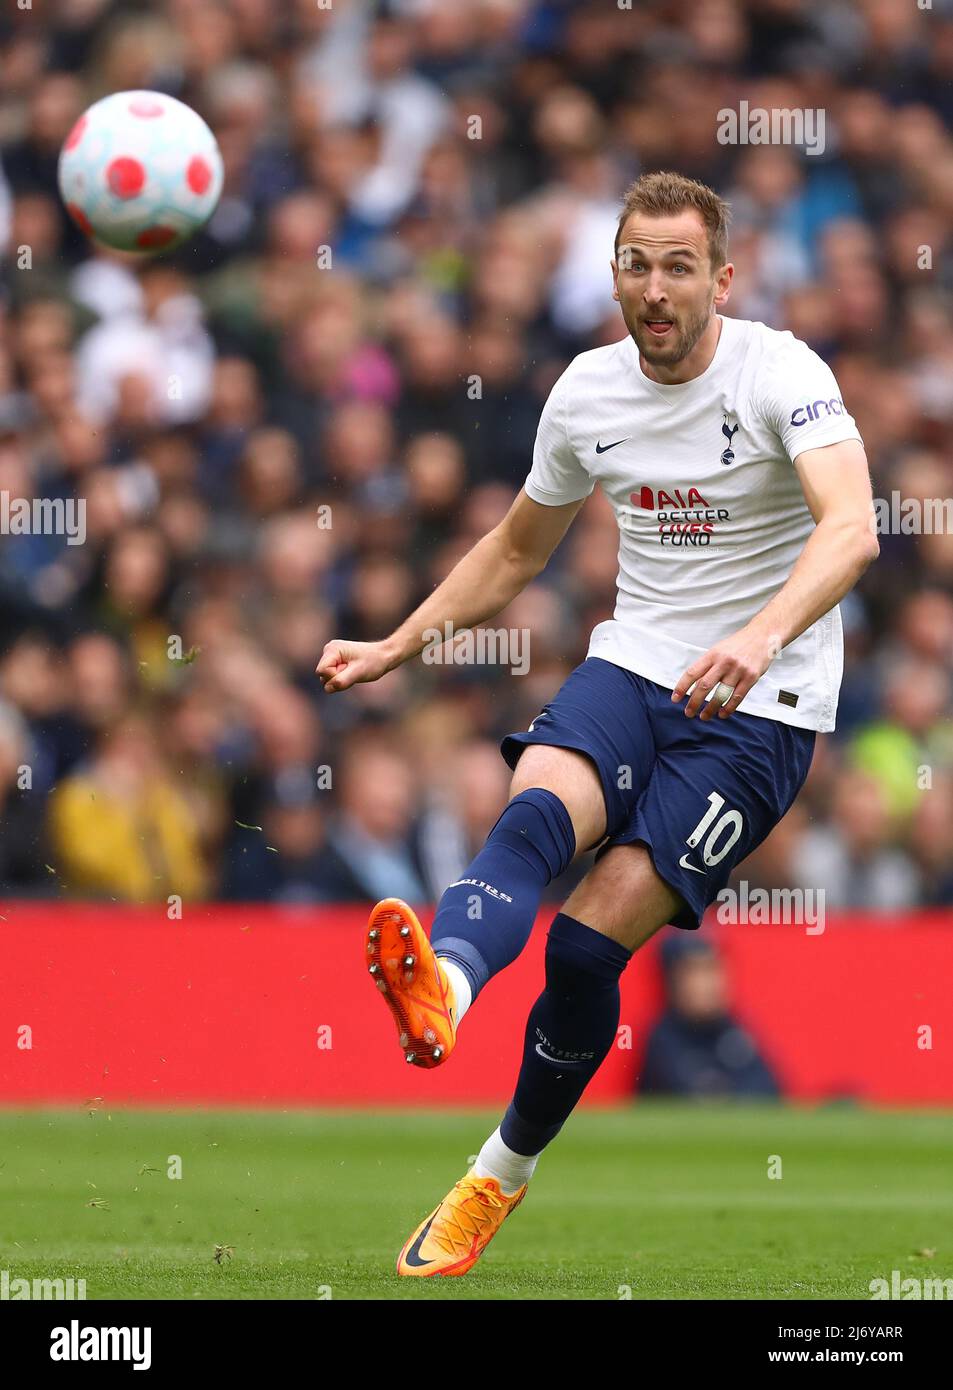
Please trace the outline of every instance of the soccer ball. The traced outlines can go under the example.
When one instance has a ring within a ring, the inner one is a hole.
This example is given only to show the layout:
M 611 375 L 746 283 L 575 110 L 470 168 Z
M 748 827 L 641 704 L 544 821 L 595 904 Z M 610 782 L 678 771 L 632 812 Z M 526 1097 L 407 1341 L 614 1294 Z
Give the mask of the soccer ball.
M 77 121 L 62 147 L 58 168 L 59 190 L 69 213 L 84 233 L 113 249 L 147 254 L 178 247 L 206 222 L 216 207 L 223 184 L 223 163 L 214 135 L 201 117 L 188 106 L 161 92 L 127 91 L 105 97 L 91 106 Z

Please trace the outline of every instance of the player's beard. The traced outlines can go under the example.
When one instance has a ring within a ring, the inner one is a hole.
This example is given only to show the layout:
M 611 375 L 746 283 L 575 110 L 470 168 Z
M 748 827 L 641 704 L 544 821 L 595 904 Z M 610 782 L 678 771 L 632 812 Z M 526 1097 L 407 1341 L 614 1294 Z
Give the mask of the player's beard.
M 679 314 L 672 310 L 660 311 L 657 318 L 672 318 L 673 327 L 663 340 L 656 339 L 649 328 L 645 325 L 644 318 L 657 317 L 651 314 L 640 315 L 631 323 L 626 315 L 627 326 L 643 358 L 651 365 L 672 365 L 680 362 L 691 353 L 711 321 L 714 303 L 709 303 L 689 314 L 684 311 Z

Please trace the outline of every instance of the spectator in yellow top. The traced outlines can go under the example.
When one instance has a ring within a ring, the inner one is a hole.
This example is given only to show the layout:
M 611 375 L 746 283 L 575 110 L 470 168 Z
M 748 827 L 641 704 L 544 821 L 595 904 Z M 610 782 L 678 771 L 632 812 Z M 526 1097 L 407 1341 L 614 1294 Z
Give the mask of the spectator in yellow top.
M 68 893 L 131 902 L 163 902 L 175 893 L 185 902 L 206 896 L 208 889 L 207 873 L 201 854 L 199 832 L 186 799 L 173 785 L 156 743 L 156 731 L 145 717 L 128 714 L 101 736 L 92 759 L 53 789 L 50 805 L 50 836 L 55 868 Z

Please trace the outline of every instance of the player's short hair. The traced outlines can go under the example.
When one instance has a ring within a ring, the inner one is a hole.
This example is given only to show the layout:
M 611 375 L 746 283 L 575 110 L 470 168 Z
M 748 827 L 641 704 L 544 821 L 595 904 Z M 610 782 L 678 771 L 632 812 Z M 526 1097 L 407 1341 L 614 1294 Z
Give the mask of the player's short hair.
M 630 185 L 625 193 L 615 239 L 615 250 L 618 255 L 619 240 L 626 222 L 633 213 L 640 213 L 650 216 L 670 216 L 691 208 L 698 212 L 707 230 L 710 261 L 713 269 L 719 268 L 727 262 L 727 246 L 730 211 L 728 204 L 709 187 L 698 181 L 673 172 L 662 171 L 645 174 Z

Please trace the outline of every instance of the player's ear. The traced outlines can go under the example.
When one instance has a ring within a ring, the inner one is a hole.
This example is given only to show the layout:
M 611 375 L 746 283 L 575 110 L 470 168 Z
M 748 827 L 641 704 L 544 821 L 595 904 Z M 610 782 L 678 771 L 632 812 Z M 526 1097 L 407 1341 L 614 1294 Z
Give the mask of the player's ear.
M 720 308 L 726 304 L 730 296 L 731 286 L 734 270 L 733 264 L 729 262 L 719 270 L 715 278 L 715 292 L 714 303 L 716 308 Z

